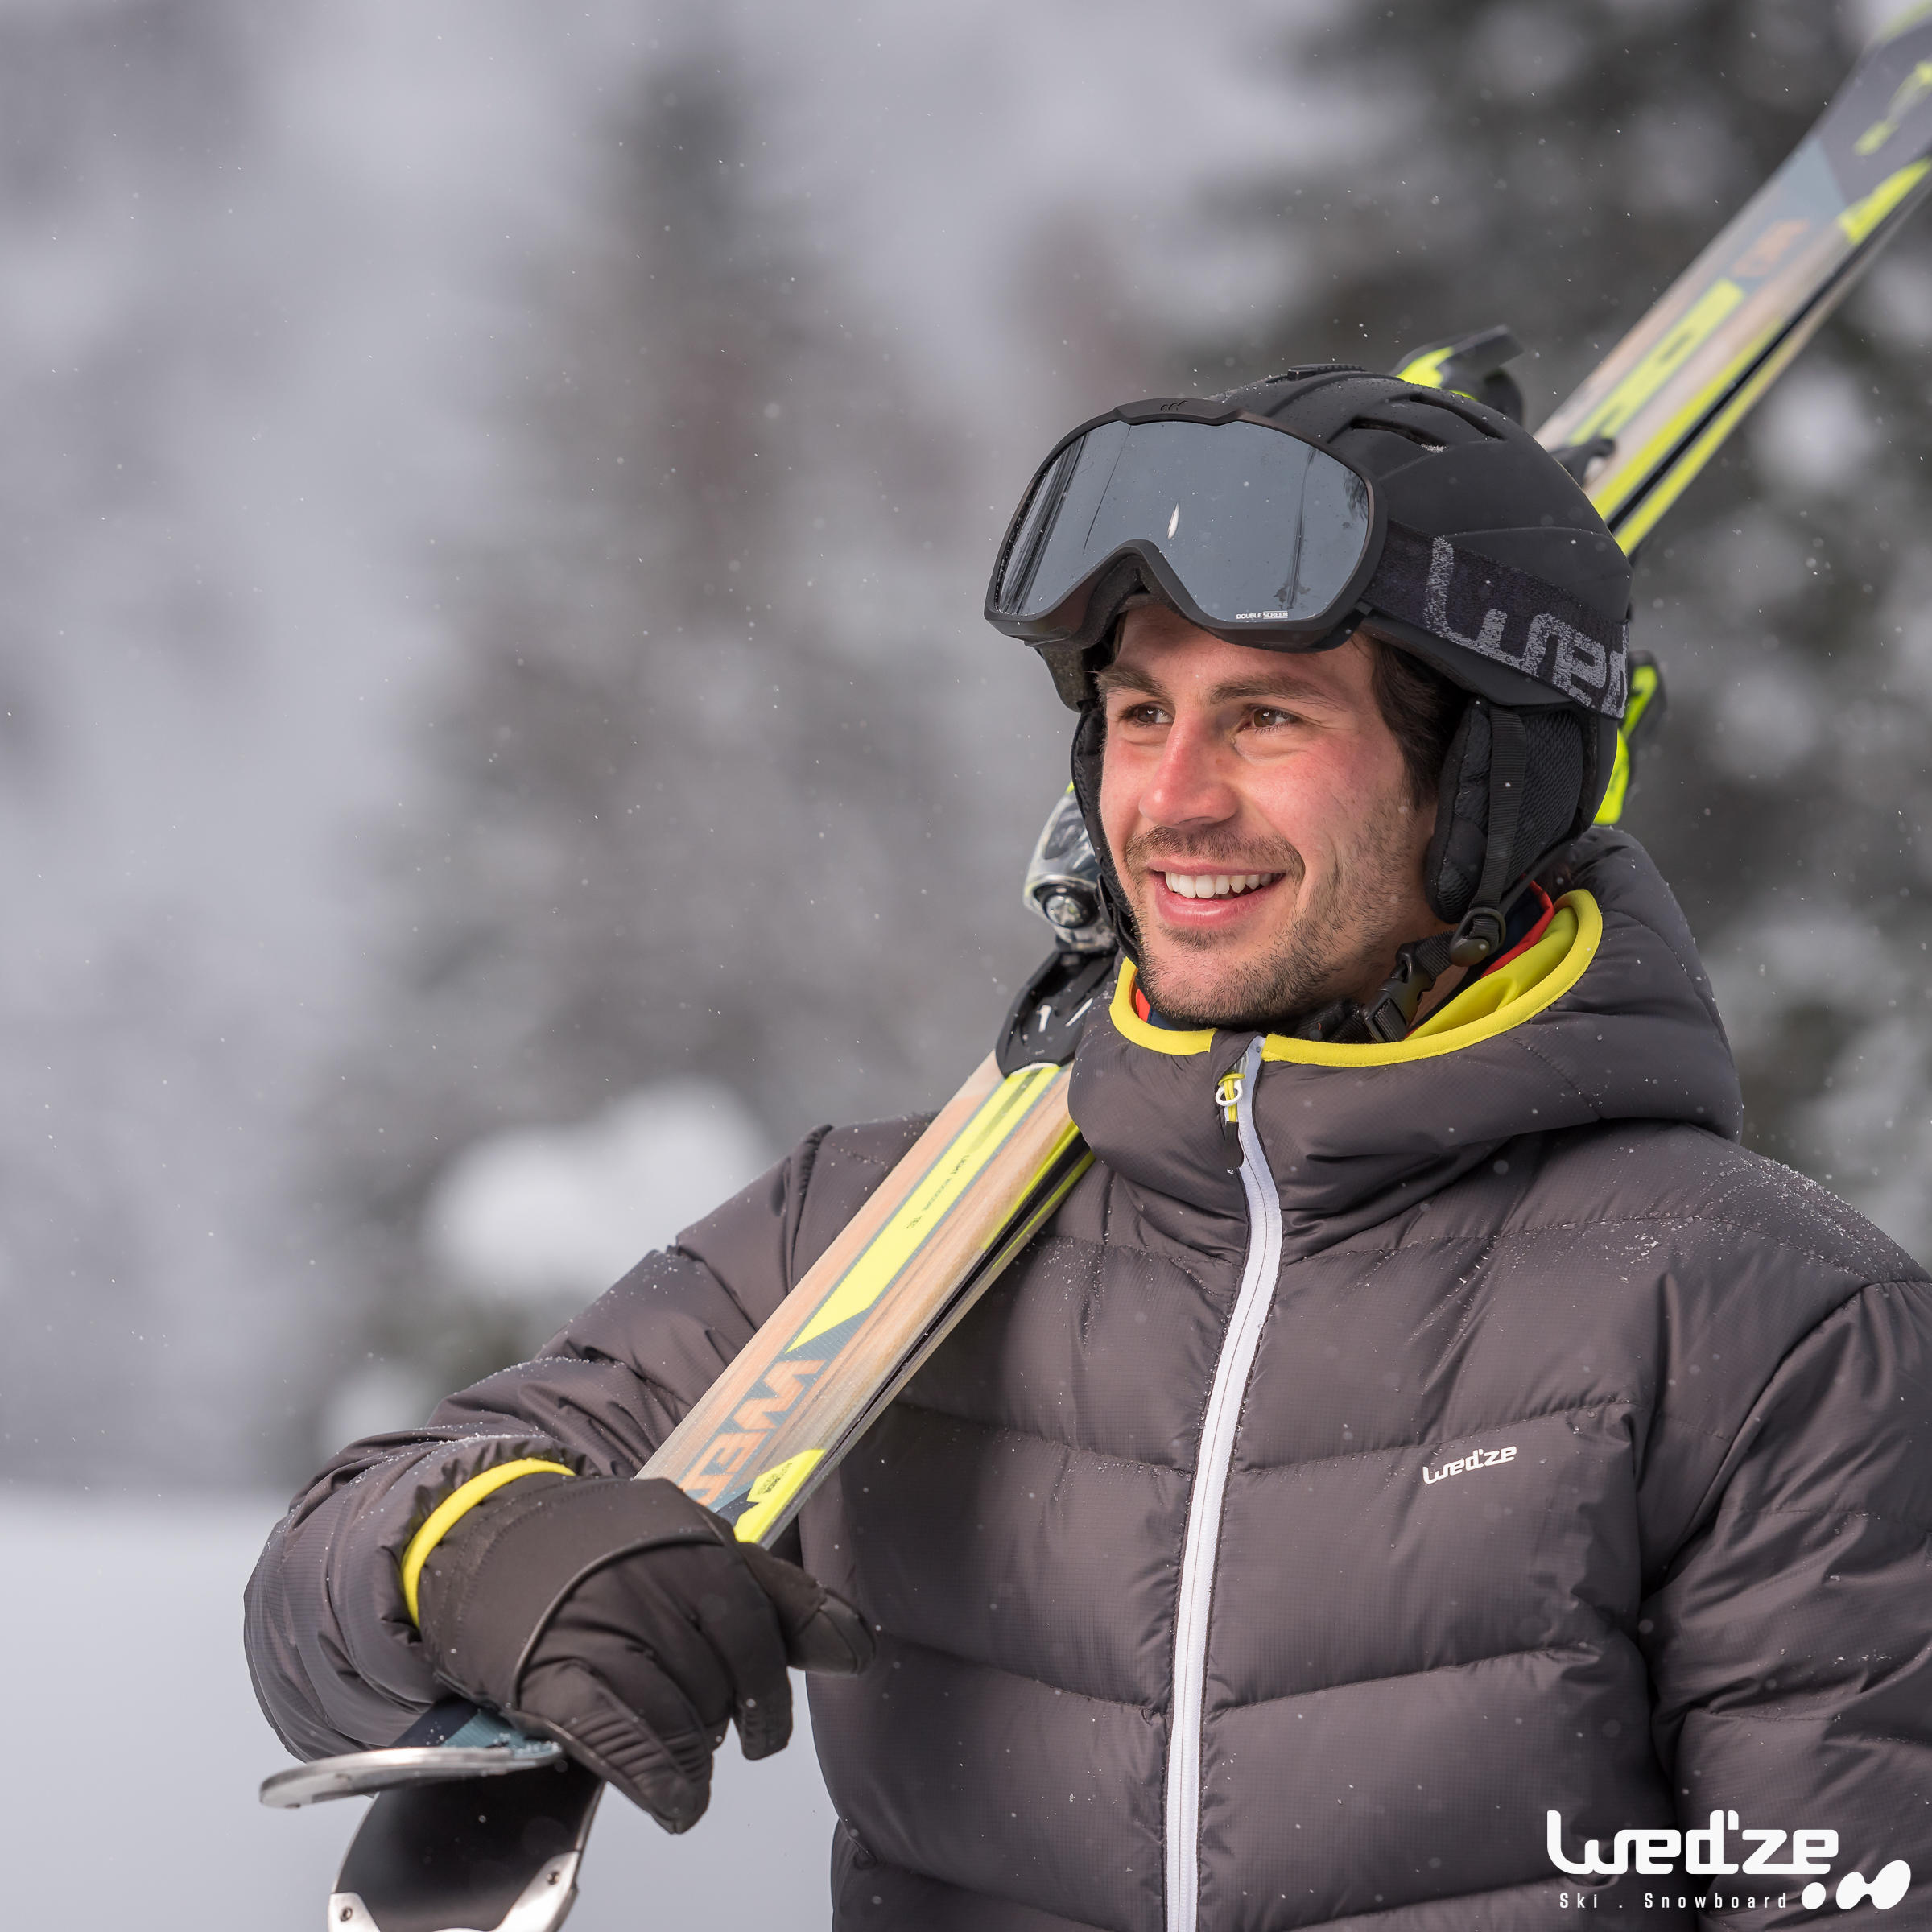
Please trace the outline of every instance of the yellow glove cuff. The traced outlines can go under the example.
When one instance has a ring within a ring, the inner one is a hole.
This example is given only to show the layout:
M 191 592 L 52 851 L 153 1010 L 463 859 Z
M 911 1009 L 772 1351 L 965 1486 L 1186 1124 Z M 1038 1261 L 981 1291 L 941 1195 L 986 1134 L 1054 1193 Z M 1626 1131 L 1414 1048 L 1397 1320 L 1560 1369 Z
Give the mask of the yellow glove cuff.
M 467 1480 L 436 1508 L 413 1537 L 402 1555 L 400 1578 L 405 1604 L 411 1623 L 419 1623 L 419 1590 L 423 1567 L 436 1546 L 463 1516 L 497 1489 L 523 1476 L 539 1472 L 556 1472 L 569 1476 L 577 1472 L 560 1463 L 536 1459 L 522 1459 L 497 1465 Z

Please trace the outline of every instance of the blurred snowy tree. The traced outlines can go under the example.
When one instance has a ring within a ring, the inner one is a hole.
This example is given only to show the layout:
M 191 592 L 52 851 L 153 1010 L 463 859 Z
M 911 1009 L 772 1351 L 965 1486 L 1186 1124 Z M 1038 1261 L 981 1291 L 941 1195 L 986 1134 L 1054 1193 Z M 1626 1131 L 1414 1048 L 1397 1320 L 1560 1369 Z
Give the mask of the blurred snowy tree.
M 174 0 L 170 5 L 6 7 L 0 22 L 0 399 L 8 429 L 0 448 L 0 863 L 8 881 L 0 980 L 0 1435 L 12 1476 L 113 1480 L 141 1439 L 144 1476 L 203 1470 L 256 1420 L 253 1389 L 215 1401 L 240 1352 L 287 1346 L 294 1311 L 254 1297 L 263 1255 L 280 1253 L 258 1136 L 263 1078 L 279 1058 L 246 999 L 246 949 L 196 913 L 209 897 L 192 876 L 196 799 L 167 795 L 174 751 L 193 737 L 204 770 L 217 760 L 233 723 L 253 586 L 220 535 L 236 522 L 194 473 L 201 439 L 180 433 L 217 372 L 244 391 L 253 373 L 239 343 L 272 357 L 255 267 L 201 212 L 237 160 L 258 134 L 265 60 L 285 35 L 229 0 Z
M 1649 845 L 1682 898 L 1712 968 L 1745 1077 L 1751 1142 L 1823 1177 L 1924 1257 L 1932 1257 L 1932 978 L 1928 978 L 1932 625 L 1932 222 L 1922 217 L 1795 369 L 1731 455 L 1690 490 L 1640 562 L 1635 636 L 1664 658 L 1673 697 L 1668 738 L 1642 779 L 1627 823 Z M 1337 11 L 1284 68 L 1284 93 L 1330 131 L 1327 161 L 1283 178 L 1224 184 L 1203 210 L 1207 229 L 1287 283 L 1286 297 L 1191 336 L 1176 368 L 1216 386 L 1295 361 L 1332 358 L 1389 368 L 1406 346 L 1501 320 L 1522 338 L 1532 423 L 1563 397 L 1807 131 L 1880 16 L 1781 0 L 1587 0 L 1559 9 L 1507 0 L 1392 0 Z
M 1059 780 L 1059 731 L 1034 742 L 1007 719 L 1016 687 L 1044 714 L 1052 700 L 1037 667 L 984 642 L 958 577 L 978 570 L 986 520 L 966 510 L 953 431 L 911 398 L 890 337 L 842 303 L 810 242 L 811 210 L 778 192 L 758 166 L 754 104 L 721 46 L 658 68 L 614 138 L 605 225 L 533 296 L 537 320 L 514 431 L 530 455 L 529 480 L 493 546 L 469 550 L 449 591 L 461 654 L 430 721 L 431 831 L 402 855 L 392 887 L 408 942 L 382 989 L 368 1042 L 324 1124 L 377 1350 L 423 1362 L 447 1382 L 540 1339 L 440 1294 L 419 1237 L 426 1193 L 471 1141 L 508 1125 L 576 1122 L 650 1080 L 702 1072 L 735 1085 L 783 1144 L 812 1124 L 936 1104 L 987 1048 L 1013 981 L 1045 947 L 1017 900 L 1026 850 Z M 687 1219 L 712 1207 L 724 1180 L 687 1201 Z
M 0 866 L 7 881 L 0 998 L 0 1436 L 15 1477 L 200 1483 L 256 1480 L 258 1446 L 310 1406 L 333 1314 L 315 1265 L 295 1150 L 318 1063 L 339 1050 L 345 985 L 369 906 L 350 834 L 407 795 L 397 712 L 441 640 L 420 584 L 428 505 L 444 530 L 465 523 L 495 479 L 473 399 L 505 328 L 506 266 L 569 177 L 580 107 L 635 35 L 634 22 L 529 17 L 506 0 L 307 0 L 266 10 L 239 0 L 6 0 L 0 15 Z

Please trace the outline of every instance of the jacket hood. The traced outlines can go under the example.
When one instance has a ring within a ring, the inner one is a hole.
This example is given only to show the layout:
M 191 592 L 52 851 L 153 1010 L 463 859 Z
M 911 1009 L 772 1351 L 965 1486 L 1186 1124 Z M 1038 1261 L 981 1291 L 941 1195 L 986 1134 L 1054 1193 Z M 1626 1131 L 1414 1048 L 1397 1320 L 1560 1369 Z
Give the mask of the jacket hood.
M 1568 853 L 1569 898 L 1579 930 L 1562 971 L 1485 1022 L 1387 1046 L 1338 1046 L 1267 1035 L 1253 1117 L 1280 1194 L 1288 1251 L 1321 1247 L 1418 1204 L 1517 1137 L 1620 1121 L 1686 1123 L 1736 1140 L 1743 1108 L 1735 1065 L 1690 932 L 1673 895 L 1641 845 L 1626 833 L 1599 828 L 1579 840 Z M 1100 1160 L 1136 1186 L 1183 1204 L 1240 1216 L 1242 1192 L 1222 1130 L 1214 1088 L 1256 1038 L 1253 1031 L 1164 1032 L 1137 1020 L 1126 997 L 1133 968 L 1125 965 L 1113 1006 L 1090 1021 L 1076 1059 L 1070 1095 L 1071 1113 Z

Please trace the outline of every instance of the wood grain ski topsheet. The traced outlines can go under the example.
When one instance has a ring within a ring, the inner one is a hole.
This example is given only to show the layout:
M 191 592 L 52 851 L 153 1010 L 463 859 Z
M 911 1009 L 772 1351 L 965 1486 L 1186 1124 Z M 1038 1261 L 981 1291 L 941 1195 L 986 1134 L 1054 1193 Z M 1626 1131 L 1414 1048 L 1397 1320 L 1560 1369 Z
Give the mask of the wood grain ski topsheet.
M 740 1539 L 768 1543 L 783 1530 L 819 1479 L 914 1371 L 953 1323 L 1049 1214 L 1091 1160 L 1067 1112 L 1067 1067 L 1039 1063 L 1001 1079 L 990 1055 L 639 1473 L 667 1479 L 734 1523 Z

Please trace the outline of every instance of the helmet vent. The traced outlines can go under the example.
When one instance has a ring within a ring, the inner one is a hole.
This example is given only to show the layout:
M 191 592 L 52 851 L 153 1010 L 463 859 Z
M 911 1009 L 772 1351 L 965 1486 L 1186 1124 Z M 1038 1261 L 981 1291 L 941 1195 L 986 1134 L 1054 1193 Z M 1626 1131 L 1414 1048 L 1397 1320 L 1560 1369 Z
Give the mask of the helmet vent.
M 1348 427 L 1376 431 L 1401 436 L 1430 453 L 1440 453 L 1447 447 L 1414 427 L 1383 418 L 1363 415 L 1356 417 Z
M 1360 365 L 1341 364 L 1315 364 L 1292 367 L 1243 384 L 1213 398 L 1216 400 L 1266 390 L 1278 384 L 1304 381 L 1312 378 L 1343 374 L 1368 374 Z

